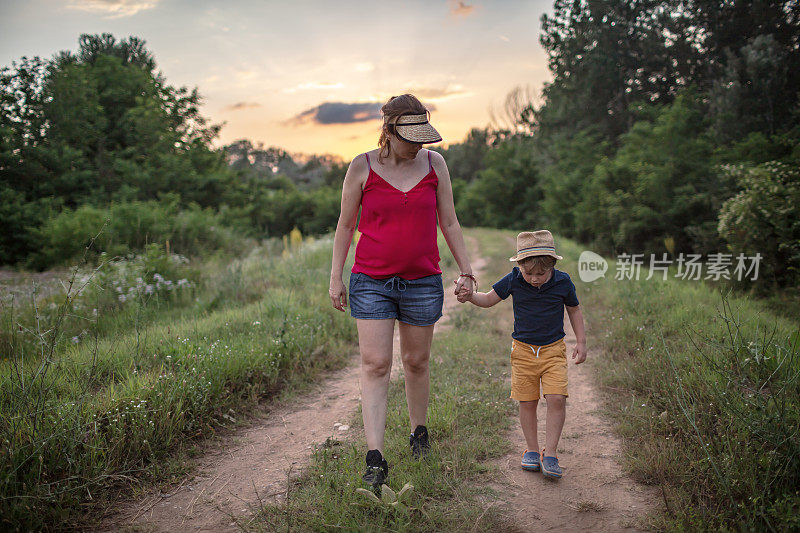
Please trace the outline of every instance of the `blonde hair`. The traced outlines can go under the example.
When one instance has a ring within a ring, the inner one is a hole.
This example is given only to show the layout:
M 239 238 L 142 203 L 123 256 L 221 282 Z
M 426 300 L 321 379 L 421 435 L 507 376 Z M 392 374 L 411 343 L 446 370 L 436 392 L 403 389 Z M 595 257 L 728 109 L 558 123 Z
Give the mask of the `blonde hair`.
M 411 114 L 425 114 L 429 118 L 429 112 L 419 100 L 414 96 L 410 94 L 405 94 L 398 96 L 393 96 L 382 106 L 381 111 L 383 118 L 383 124 L 378 142 L 380 150 L 378 156 L 379 163 L 382 163 L 384 158 L 388 156 L 390 152 L 389 141 L 387 133 L 393 133 L 394 125 L 401 116 Z
M 540 255 L 538 256 L 530 256 L 517 261 L 519 266 L 527 271 L 533 268 L 547 270 L 554 267 L 557 261 L 554 257 L 546 255 Z

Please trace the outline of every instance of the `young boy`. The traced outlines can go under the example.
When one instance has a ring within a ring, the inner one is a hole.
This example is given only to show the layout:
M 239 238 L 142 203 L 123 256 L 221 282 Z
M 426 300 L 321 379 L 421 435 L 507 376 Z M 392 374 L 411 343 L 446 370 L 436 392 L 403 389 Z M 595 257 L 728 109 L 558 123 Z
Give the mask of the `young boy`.
M 542 472 L 545 476 L 556 479 L 562 477 L 562 470 L 558 463 L 557 446 L 564 423 L 567 392 L 567 364 L 563 325 L 563 315 L 565 306 L 578 343 L 571 355 L 576 365 L 584 362 L 587 356 L 584 322 L 574 286 L 568 274 L 554 268 L 556 261 L 563 258 L 556 254 L 552 235 L 547 229 L 531 232 L 522 232 L 517 237 L 517 253 L 509 260 L 518 264 L 510 273 L 493 285 L 493 289 L 487 293 L 474 292 L 468 299 L 465 290 L 458 294 L 458 300 L 463 303 L 467 300 L 480 307 L 488 308 L 513 295 L 514 325 L 511 357 L 512 375 L 511 398 L 519 401 L 520 422 L 527 444 L 521 463 L 523 469 Z M 537 408 L 540 395 L 540 384 L 547 403 L 546 428 L 546 445 L 540 456 L 537 431 Z

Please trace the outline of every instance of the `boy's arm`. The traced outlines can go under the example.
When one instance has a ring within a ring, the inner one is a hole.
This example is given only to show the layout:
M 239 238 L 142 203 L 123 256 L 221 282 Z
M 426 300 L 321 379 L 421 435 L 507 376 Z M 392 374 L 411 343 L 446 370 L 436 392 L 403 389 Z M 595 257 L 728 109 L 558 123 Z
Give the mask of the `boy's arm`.
M 565 306 L 574 332 L 576 337 L 577 344 L 573 352 L 572 357 L 575 361 L 575 364 L 579 364 L 585 361 L 587 356 L 586 341 L 584 322 L 580 305 L 572 307 Z
M 494 289 L 487 293 L 473 292 L 471 296 L 466 297 L 463 292 L 459 294 L 458 299 L 460 302 L 469 301 L 477 306 L 485 308 L 491 307 L 502 301 L 496 293 Z

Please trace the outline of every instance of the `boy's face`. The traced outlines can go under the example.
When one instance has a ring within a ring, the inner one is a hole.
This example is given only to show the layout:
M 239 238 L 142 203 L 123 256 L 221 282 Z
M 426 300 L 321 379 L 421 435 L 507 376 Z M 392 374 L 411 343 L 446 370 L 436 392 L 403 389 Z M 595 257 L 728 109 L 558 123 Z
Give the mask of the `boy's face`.
M 549 280 L 552 268 L 545 269 L 541 267 L 535 267 L 531 265 L 520 265 L 520 271 L 525 281 L 535 287 L 539 287 Z

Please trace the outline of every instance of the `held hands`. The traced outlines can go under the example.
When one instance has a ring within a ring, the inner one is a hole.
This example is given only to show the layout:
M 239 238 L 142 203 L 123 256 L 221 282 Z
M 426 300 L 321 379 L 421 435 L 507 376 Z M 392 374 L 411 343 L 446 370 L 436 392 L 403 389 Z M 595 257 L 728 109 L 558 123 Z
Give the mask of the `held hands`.
M 457 300 L 461 303 L 468 302 L 474 291 L 474 281 L 472 278 L 464 276 L 460 276 L 453 282 L 455 285 L 454 293 L 457 297 Z
M 575 364 L 579 364 L 583 363 L 586 359 L 587 355 L 587 351 L 585 342 L 582 343 L 578 342 L 574 350 L 572 355 L 572 359 L 575 360 Z
M 329 295 L 331 299 L 333 307 L 338 310 L 344 312 L 346 306 L 347 308 L 347 292 L 341 279 L 331 281 L 329 291 Z
M 466 288 L 462 288 L 457 294 L 456 292 L 458 302 L 460 303 L 464 303 L 470 300 L 471 296 L 467 290 Z

